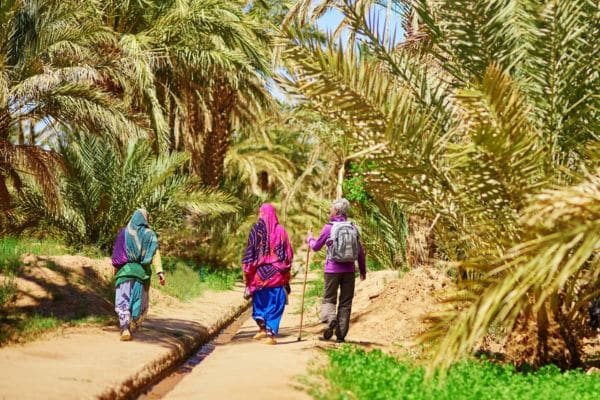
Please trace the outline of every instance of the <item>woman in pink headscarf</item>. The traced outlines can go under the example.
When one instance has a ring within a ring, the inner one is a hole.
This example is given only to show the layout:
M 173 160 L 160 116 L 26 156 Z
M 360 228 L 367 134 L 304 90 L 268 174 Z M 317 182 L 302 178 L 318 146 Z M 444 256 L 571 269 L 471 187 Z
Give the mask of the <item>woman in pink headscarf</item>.
M 278 333 L 280 321 L 285 307 L 287 294 L 289 287 L 290 273 L 293 257 L 293 250 L 286 231 L 279 222 L 275 209 L 272 204 L 266 203 L 260 207 L 258 222 L 251 228 L 246 249 L 242 261 L 247 295 L 253 298 L 253 317 L 259 327 L 259 332 L 253 337 L 258 340 L 265 338 L 268 344 L 276 344 L 275 337 Z

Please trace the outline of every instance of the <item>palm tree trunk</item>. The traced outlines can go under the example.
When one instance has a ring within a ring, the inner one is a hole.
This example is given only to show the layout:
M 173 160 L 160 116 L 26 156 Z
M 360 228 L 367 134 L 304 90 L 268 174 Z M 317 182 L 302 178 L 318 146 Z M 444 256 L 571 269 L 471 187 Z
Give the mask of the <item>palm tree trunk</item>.
M 203 148 L 202 167 L 200 175 L 204 184 L 214 187 L 217 187 L 223 179 L 224 169 L 224 159 L 230 143 L 231 123 L 231 115 L 236 99 L 234 90 L 228 85 L 222 81 L 216 84 L 213 90 L 211 109 L 212 126 L 205 140 Z
M 194 91 L 191 87 L 183 88 L 185 102 L 187 109 L 186 111 L 187 117 L 183 128 L 185 133 L 182 135 L 184 144 L 182 145 L 190 154 L 189 170 L 192 175 L 197 176 L 201 176 L 202 164 L 202 139 L 204 131 L 204 126 L 199 103 Z
M 4 176 L 5 175 L 0 174 L 0 211 L 5 211 L 10 209 L 11 207 L 11 199 L 6 184 L 6 180 Z

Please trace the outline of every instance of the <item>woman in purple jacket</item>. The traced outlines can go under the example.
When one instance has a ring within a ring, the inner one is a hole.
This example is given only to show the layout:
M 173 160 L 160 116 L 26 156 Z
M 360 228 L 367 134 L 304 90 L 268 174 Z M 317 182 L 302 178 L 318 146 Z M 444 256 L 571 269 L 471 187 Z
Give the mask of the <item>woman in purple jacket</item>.
M 356 260 L 346 261 L 335 261 L 333 254 L 334 239 L 331 235 L 335 224 L 346 223 L 349 206 L 349 201 L 343 198 L 334 201 L 331 208 L 330 222 L 325 225 L 317 239 L 313 238 L 312 234 L 309 230 L 307 242 L 312 251 L 320 251 L 326 244 L 328 249 L 324 272 L 324 292 L 321 310 L 321 321 L 328 324 L 323 334 L 324 339 L 329 340 L 335 331 L 337 342 L 344 342 L 349 328 L 350 317 L 355 285 L 355 263 L 358 262 L 360 279 L 364 280 L 366 276 L 366 266 L 364 250 L 358 238 L 358 229 L 352 225 L 352 229 L 356 230 Z M 336 306 L 339 289 L 339 304 L 336 311 Z

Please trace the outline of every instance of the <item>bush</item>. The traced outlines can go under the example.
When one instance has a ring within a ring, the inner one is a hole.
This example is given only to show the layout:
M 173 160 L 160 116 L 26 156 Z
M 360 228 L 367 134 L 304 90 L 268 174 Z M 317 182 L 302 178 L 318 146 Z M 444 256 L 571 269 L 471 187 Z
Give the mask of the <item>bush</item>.
M 242 279 L 242 274 L 241 269 L 216 269 L 204 266 L 199 269 L 200 280 L 210 289 L 215 290 L 230 290 L 234 286 L 236 282 L 240 282 Z
M 206 266 L 197 266 L 191 262 L 176 258 L 166 257 L 163 260 L 163 267 L 166 273 L 166 278 L 167 282 L 165 286 L 161 287 L 154 276 L 152 280 L 152 286 L 156 288 L 160 288 L 161 291 L 182 301 L 189 301 L 201 295 L 206 289 L 219 290 L 228 290 L 232 288 L 236 282 L 241 281 L 241 271 L 230 269 L 216 269 Z
M 496 364 L 484 360 L 478 361 L 463 361 L 454 365 L 443 380 L 437 376 L 426 382 L 424 369 L 407 361 L 401 361 L 378 350 L 369 352 L 350 346 L 343 347 L 329 352 L 329 365 L 320 373 L 330 382 L 324 387 L 313 387 L 311 394 L 318 399 L 366 399 L 370 400 L 413 399 L 453 399 L 563 399 L 567 398 L 586 399 L 596 399 L 600 390 L 600 377 L 596 375 L 587 375 L 578 369 L 563 373 L 554 365 L 547 366 L 535 372 L 519 373 L 513 366 Z

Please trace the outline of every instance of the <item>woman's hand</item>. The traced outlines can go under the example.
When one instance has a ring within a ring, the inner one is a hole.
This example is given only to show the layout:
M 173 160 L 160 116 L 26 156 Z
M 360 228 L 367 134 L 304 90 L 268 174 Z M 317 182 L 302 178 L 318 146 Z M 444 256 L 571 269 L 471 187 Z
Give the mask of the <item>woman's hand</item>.
M 312 228 L 309 228 L 307 232 L 307 236 L 306 241 L 309 242 L 312 238 L 313 240 L 313 237 Z
M 166 284 L 166 280 L 163 272 L 159 272 L 158 275 L 160 285 L 163 286 Z

